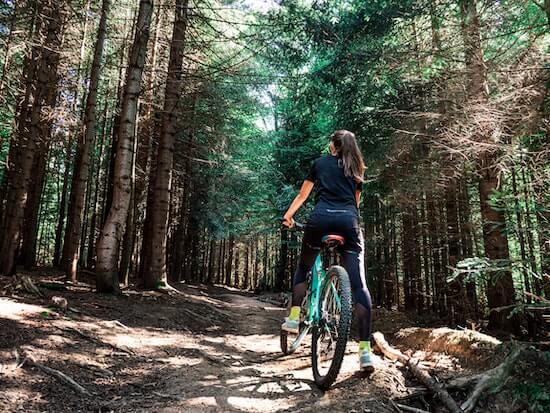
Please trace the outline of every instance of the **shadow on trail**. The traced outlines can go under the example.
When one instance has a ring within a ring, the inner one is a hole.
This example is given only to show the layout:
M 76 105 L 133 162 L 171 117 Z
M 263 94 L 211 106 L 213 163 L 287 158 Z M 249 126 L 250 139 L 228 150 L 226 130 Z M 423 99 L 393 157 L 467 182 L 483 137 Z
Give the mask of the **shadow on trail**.
M 70 307 L 79 311 L 58 314 L 57 318 L 44 318 L 39 314 L 49 306 L 49 298 L 26 297 L 14 301 L 35 308 L 17 315 L 18 319 L 0 318 L 0 363 L 7 365 L 13 364 L 12 350 L 16 347 L 32 348 L 38 361 L 68 375 L 95 395 L 91 398 L 82 397 L 66 385 L 34 368 L 26 367 L 0 377 L 4 391 L 0 397 L 0 411 L 10 411 L 20 407 L 27 411 L 73 412 L 78 411 L 155 412 L 215 412 L 346 411 L 361 405 L 373 395 L 383 394 L 384 380 L 371 382 L 344 371 L 332 390 L 323 394 L 312 381 L 310 348 L 307 344 L 291 355 L 281 354 L 279 346 L 279 326 L 284 310 L 254 299 L 251 294 L 242 294 L 220 287 L 182 287 L 183 294 L 174 296 L 131 290 L 118 297 L 90 293 L 90 287 L 81 286 L 60 292 L 46 292 L 48 296 L 60 295 L 67 299 Z M 71 327 L 93 336 L 93 341 L 74 333 Z M 115 350 L 117 346 L 132 349 L 130 354 Z M 373 411 L 385 413 L 378 405 Z

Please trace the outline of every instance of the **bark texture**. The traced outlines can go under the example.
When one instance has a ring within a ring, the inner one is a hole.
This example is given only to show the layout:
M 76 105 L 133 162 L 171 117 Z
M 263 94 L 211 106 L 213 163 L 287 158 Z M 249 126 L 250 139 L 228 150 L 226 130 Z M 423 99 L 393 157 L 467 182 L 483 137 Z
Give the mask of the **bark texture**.
M 497 166 L 497 158 L 498 154 L 495 150 L 485 149 L 481 154 L 479 162 L 479 190 L 483 228 L 483 237 L 486 255 L 496 267 L 508 262 L 509 258 L 508 240 L 506 235 L 506 221 L 504 212 L 493 207 L 491 199 L 500 186 L 499 172 Z M 468 104 L 474 108 L 487 104 L 489 96 L 486 69 L 481 42 L 478 14 L 475 0 L 463 0 L 460 4 L 467 73 L 467 92 Z M 513 319 L 508 317 L 508 311 L 498 311 L 497 309 L 515 304 L 515 293 L 511 271 L 503 269 L 491 271 L 487 289 L 487 300 L 490 311 L 489 318 L 489 328 L 494 329 L 514 330 L 517 326 Z M 485 136 L 478 136 L 480 140 L 484 141 L 489 138 Z
M 129 62 L 123 96 L 115 161 L 114 163 L 112 200 L 97 243 L 96 288 L 98 292 L 114 292 L 119 290 L 118 273 L 118 267 L 119 249 L 124 235 L 131 193 L 131 181 L 133 150 L 139 95 L 148 42 L 153 6 L 153 0 L 141 0 L 139 10 L 133 44 L 130 51 Z
M 172 177 L 174 145 L 177 133 L 177 121 L 179 110 L 179 105 L 183 89 L 182 69 L 187 21 L 187 0 L 176 0 L 175 18 L 171 44 L 164 103 L 161 121 L 161 130 L 156 159 L 156 166 L 150 180 L 152 197 L 148 200 L 146 220 L 151 220 L 146 226 L 150 225 L 152 231 L 151 236 L 143 240 L 145 246 L 142 250 L 149 256 L 144 258 L 144 276 L 143 280 L 145 288 L 153 289 L 167 284 L 167 272 L 166 253 L 168 230 L 168 220 L 170 208 L 170 200 L 172 188 Z
M 0 251 L 0 274 L 11 274 L 15 269 L 16 256 L 19 248 L 26 204 L 32 182 L 33 166 L 35 162 L 35 156 L 41 144 L 40 139 L 46 138 L 41 134 L 44 127 L 51 124 L 50 109 L 51 97 L 55 92 L 57 85 L 57 70 L 59 62 L 59 48 L 61 44 L 63 27 L 67 14 L 65 1 L 47 1 L 42 4 L 41 16 L 45 19 L 39 32 L 44 41 L 41 45 L 37 45 L 31 54 L 28 67 L 36 67 L 27 74 L 26 81 L 25 104 L 21 109 L 15 136 L 17 149 L 9 179 L 5 216 L 2 231 L 3 236 Z
M 75 164 L 73 173 L 72 184 L 67 221 L 67 225 L 63 247 L 62 263 L 67 279 L 76 281 L 80 242 L 82 231 L 82 222 L 84 210 L 84 205 L 90 172 L 90 157 L 91 147 L 96 135 L 97 101 L 97 96 L 103 50 L 107 27 L 107 18 L 111 0 L 103 0 L 100 20 L 97 34 L 91 71 L 89 88 L 86 103 L 84 118 L 84 129 L 79 139 Z

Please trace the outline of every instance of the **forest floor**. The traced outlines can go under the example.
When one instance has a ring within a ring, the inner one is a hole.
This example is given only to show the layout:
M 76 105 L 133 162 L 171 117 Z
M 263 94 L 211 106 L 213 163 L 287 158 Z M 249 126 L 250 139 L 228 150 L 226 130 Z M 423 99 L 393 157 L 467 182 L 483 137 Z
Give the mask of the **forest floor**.
M 0 411 L 13 412 L 246 412 L 364 412 L 387 413 L 400 411 L 394 403 L 412 404 L 430 411 L 440 411 L 423 389 L 398 363 L 376 356 L 376 371 L 368 378 L 357 373 L 357 342 L 350 340 L 341 372 L 333 388 L 326 392 L 317 389 L 312 378 L 309 346 L 305 346 L 292 355 L 284 356 L 279 349 L 279 325 L 285 313 L 274 295 L 258 296 L 222 287 L 179 287 L 181 294 L 172 295 L 128 289 L 120 296 L 97 295 L 88 282 L 64 287 L 60 274 L 44 272 L 31 275 L 43 298 L 14 289 L 10 277 L 0 277 L 0 391 Z M 377 309 L 375 315 L 375 329 L 383 332 L 392 344 L 411 349 L 440 380 L 485 370 L 502 360 L 504 352 L 496 339 L 480 334 L 468 343 L 459 343 L 449 330 L 407 329 L 417 323 L 400 313 Z M 485 400 L 481 412 L 522 411 L 502 409 L 512 403 L 509 398 Z M 75 380 L 89 395 L 80 393 L 48 372 L 47 368 L 54 369 Z M 432 348 L 438 339 L 446 341 L 439 346 L 440 353 Z

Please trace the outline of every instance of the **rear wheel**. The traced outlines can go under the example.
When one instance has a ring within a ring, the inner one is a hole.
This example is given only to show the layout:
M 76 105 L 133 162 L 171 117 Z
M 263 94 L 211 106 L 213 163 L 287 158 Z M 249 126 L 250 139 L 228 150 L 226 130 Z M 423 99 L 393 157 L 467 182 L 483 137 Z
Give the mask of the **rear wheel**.
M 316 383 L 321 389 L 326 390 L 334 383 L 340 370 L 343 360 L 351 326 L 352 312 L 351 288 L 349 278 L 345 269 L 339 266 L 332 266 L 327 272 L 321 291 L 320 300 L 320 321 L 313 329 L 312 346 L 312 364 L 314 379 Z

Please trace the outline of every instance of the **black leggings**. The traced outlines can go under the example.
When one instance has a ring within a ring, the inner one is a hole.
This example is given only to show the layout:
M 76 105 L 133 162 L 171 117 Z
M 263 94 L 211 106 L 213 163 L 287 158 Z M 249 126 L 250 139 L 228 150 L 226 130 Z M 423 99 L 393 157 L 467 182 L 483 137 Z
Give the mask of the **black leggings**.
M 320 250 L 322 237 L 328 234 L 334 234 L 344 236 L 345 244 L 339 249 L 342 259 L 342 263 L 349 275 L 353 296 L 356 306 L 356 312 L 359 324 L 360 340 L 365 341 L 370 340 L 372 317 L 372 302 L 365 278 L 364 267 L 364 256 L 363 239 L 356 212 L 349 210 L 343 210 L 317 208 L 310 217 L 303 239 L 301 255 L 294 277 L 292 306 L 300 306 L 305 295 L 307 287 L 307 275 L 314 263 L 316 257 Z

